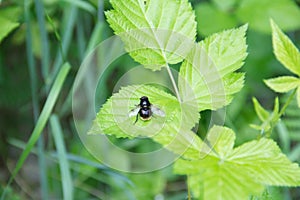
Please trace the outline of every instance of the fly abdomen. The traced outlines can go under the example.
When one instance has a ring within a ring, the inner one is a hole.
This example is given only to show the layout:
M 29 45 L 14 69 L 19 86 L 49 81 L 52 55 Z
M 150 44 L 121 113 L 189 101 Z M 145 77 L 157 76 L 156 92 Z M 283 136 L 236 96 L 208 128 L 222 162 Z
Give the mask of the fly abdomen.
M 140 109 L 139 113 L 142 120 L 149 120 L 150 119 L 152 114 L 151 110 L 147 107 L 144 107 Z

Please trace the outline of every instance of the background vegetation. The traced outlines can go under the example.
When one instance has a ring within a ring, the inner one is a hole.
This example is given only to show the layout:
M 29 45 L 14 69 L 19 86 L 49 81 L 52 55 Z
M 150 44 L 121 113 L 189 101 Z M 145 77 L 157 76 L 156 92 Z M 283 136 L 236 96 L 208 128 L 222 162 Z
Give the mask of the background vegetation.
M 172 165 L 158 172 L 137 175 L 117 172 L 98 163 L 85 149 L 77 135 L 72 116 L 71 102 L 73 81 L 84 57 L 92 47 L 113 34 L 102 12 L 111 8 L 108 1 L 98 0 L 85 1 L 77 0 L 8 0 L 1 2 L 0 13 L 0 88 L 0 146 L 1 156 L 0 165 L 1 169 L 0 174 L 1 188 L 5 187 L 18 160 L 33 130 L 37 133 L 39 127 L 43 130 L 36 145 L 8 190 L 7 199 L 68 199 L 74 197 L 78 199 L 183 199 L 187 196 L 185 177 L 172 175 Z M 263 84 L 263 79 L 289 74 L 275 58 L 272 51 L 269 18 L 272 17 L 289 36 L 296 46 L 300 47 L 300 2 L 285 0 L 233 0 L 223 1 L 219 0 L 203 1 L 191 0 L 197 16 L 198 28 L 198 41 L 215 32 L 249 23 L 249 30 L 247 34 L 248 56 L 242 69 L 246 74 L 245 86 L 227 109 L 226 125 L 236 131 L 238 144 L 257 137 L 258 132 L 250 128 L 248 124 L 258 124 L 259 120 L 256 115 L 251 102 L 254 95 L 265 108 L 272 109 L 275 94 Z M 300 162 L 300 113 L 295 100 L 288 108 L 284 117 L 272 134 L 284 153 L 293 161 Z M 115 84 L 122 75 L 137 64 L 128 56 L 124 56 L 112 64 L 106 74 L 99 103 L 103 103 L 110 95 Z M 271 195 L 275 199 L 300 199 L 300 192 L 299 188 L 270 188 L 264 199 Z M 133 151 L 147 151 L 153 143 L 142 144 L 138 141 L 119 141 L 125 149 Z M 204 112 L 201 118 L 199 134 L 206 132 L 211 112 Z M 44 129 L 37 120 L 40 115 L 47 119 L 47 110 L 50 118 Z M 56 94 L 50 92 L 51 87 L 58 94 L 57 101 L 52 111 L 50 99 L 54 102 Z M 46 108 L 42 111 L 46 101 L 50 102 Z

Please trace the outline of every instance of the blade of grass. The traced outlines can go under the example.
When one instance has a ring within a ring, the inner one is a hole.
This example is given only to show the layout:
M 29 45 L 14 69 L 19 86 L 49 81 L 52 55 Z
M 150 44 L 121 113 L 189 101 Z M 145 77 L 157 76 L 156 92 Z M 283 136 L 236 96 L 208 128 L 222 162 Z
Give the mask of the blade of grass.
M 77 0 L 62 0 L 65 2 L 73 5 L 86 11 L 93 15 L 96 13 L 96 9 L 87 1 Z
M 288 155 L 288 158 L 292 161 L 298 161 L 300 158 L 300 144 L 296 145 Z
M 278 132 L 279 137 L 282 145 L 281 144 L 282 150 L 285 154 L 286 153 L 290 152 L 290 145 L 291 143 L 289 133 L 287 129 L 287 128 L 282 121 L 279 121 L 276 127 Z
M 25 21 L 27 26 L 26 31 L 26 47 L 27 59 L 29 70 L 30 77 L 31 93 L 32 98 L 33 114 L 34 122 L 36 123 L 38 119 L 40 107 L 39 106 L 38 89 L 37 78 L 38 76 L 34 60 L 34 56 L 32 44 L 33 44 L 32 39 L 31 25 L 30 12 L 30 5 L 28 0 L 26 0 L 25 4 L 24 5 L 24 9 Z M 42 198 L 46 200 L 48 199 L 48 195 L 47 172 L 44 153 L 44 144 L 43 137 L 40 137 L 38 141 L 38 154 L 39 172 L 40 176 L 39 176 L 41 187 L 41 194 Z
M 119 173 L 112 170 L 106 166 L 99 163 L 83 157 L 76 155 L 68 153 L 67 152 L 66 156 L 70 164 L 70 168 L 75 171 L 81 174 L 86 175 L 90 172 L 86 171 L 82 171 L 80 167 L 76 167 L 76 163 L 77 164 L 85 166 L 89 166 L 96 170 L 97 170 L 104 174 L 124 182 L 125 183 L 131 186 L 134 186 L 132 182 L 125 176 Z M 10 139 L 9 139 L 8 143 L 13 146 L 21 149 L 24 150 L 27 144 L 22 141 L 12 138 Z M 59 162 L 59 154 L 56 152 L 49 152 L 45 154 L 47 159 L 48 159 L 55 162 Z M 91 177 L 100 182 L 108 182 L 108 180 L 100 174 Z M 32 148 L 30 152 L 37 155 L 38 153 L 36 148 Z
M 97 22 L 96 26 L 95 26 L 91 35 L 86 49 L 84 54 L 85 56 L 89 54 L 98 44 L 104 40 L 104 33 L 108 30 L 105 30 L 106 27 L 102 17 L 98 19 L 102 19 L 102 22 L 101 20 Z M 60 114 L 59 112 L 59 116 L 62 116 L 70 110 L 71 110 L 71 105 L 73 93 L 73 90 L 70 90 L 69 95 L 68 93 L 67 98 L 63 105 Z M 102 98 L 100 102 L 105 101 L 106 97 L 107 96 L 103 96 L 103 100 Z M 99 58 L 102 58 L 98 60 L 106 60 L 100 56 L 104 56 L 102 55 L 100 53 Z M 101 0 L 99 1 L 103 2 Z M 102 66 L 101 64 L 100 66 Z
M 59 163 L 60 167 L 61 177 L 63 189 L 63 195 L 64 199 L 73 199 L 73 184 L 70 170 L 69 163 L 67 157 L 66 150 L 63 138 L 63 134 L 61 126 L 59 120 L 57 116 L 53 114 L 50 118 L 50 123 L 55 144 L 57 150 Z
M 78 11 L 77 7 L 73 6 L 69 7 L 66 7 L 64 13 L 62 21 L 61 27 L 63 27 L 61 45 L 61 51 L 58 51 L 55 61 L 54 60 L 53 70 L 50 75 L 50 83 L 52 83 L 54 79 L 54 78 L 58 72 L 60 67 L 64 61 L 65 57 L 63 56 L 67 55 L 67 54 L 72 38 L 73 31 L 75 23 L 77 19 L 77 15 Z M 57 32 L 56 37 L 58 33 Z
M 50 58 L 48 36 L 47 32 L 46 27 L 44 8 L 43 2 L 39 0 L 35 0 L 35 5 L 37 18 L 39 30 L 41 37 L 41 44 L 42 50 L 41 54 L 42 54 L 41 60 L 42 72 L 43 77 L 46 84 L 46 90 L 50 89 L 49 88 L 49 80 L 47 80 L 47 79 L 49 75 L 49 70 Z
M 76 31 L 78 48 L 78 52 L 80 60 L 83 60 L 84 56 L 85 46 L 86 48 L 86 43 L 84 33 L 84 23 L 82 19 L 83 19 L 83 13 L 79 13 L 80 17 L 78 17 L 78 20 L 76 24 Z
M 25 148 L 20 157 L 14 169 L 6 187 L 5 188 L 4 192 L 2 193 L 1 200 L 4 200 L 6 191 L 23 165 L 31 150 L 34 146 L 41 134 L 46 124 L 53 109 L 55 103 L 60 92 L 67 75 L 70 69 L 70 67 L 69 63 L 65 63 L 62 67 L 58 74 L 58 75 L 51 89 L 48 97 L 42 110 L 41 114 L 38 119 L 37 123 L 27 143 Z

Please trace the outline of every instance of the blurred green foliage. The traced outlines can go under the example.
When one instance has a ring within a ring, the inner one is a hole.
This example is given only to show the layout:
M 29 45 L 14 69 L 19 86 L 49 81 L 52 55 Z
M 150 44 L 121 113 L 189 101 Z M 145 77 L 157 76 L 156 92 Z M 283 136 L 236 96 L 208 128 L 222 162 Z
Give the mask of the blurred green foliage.
M 94 45 L 114 34 L 104 19 L 103 11 L 111 8 L 108 0 L 73 1 L 65 0 L 24 1 L 14 0 L 2 0 L 0 6 L 0 121 L 0 183 L 4 188 L 21 150 L 26 145 L 19 141 L 27 141 L 35 125 L 33 112 L 31 91 L 28 53 L 33 53 L 36 72 L 37 101 L 39 108 L 43 106 L 55 76 L 63 61 L 61 56 L 62 50 L 66 60 L 73 66 L 60 95 L 54 111 L 58 116 L 63 132 L 63 136 L 71 171 L 74 188 L 74 196 L 78 199 L 160 199 L 177 200 L 186 198 L 187 194 L 185 183 L 185 178 L 171 174 L 171 166 L 162 171 L 142 175 L 124 174 L 115 171 L 100 164 L 85 149 L 77 136 L 72 117 L 71 105 L 72 84 L 83 58 Z M 237 133 L 237 144 L 242 143 L 256 137 L 259 132 L 249 128 L 249 124 L 258 124 L 259 120 L 256 116 L 251 100 L 254 95 L 265 109 L 272 110 L 274 97 L 278 95 L 269 90 L 263 83 L 263 79 L 289 74 L 273 56 L 269 20 L 270 16 L 287 33 L 296 46 L 300 48 L 300 0 L 230 0 L 226 1 L 216 0 L 190 0 L 197 16 L 199 40 L 215 32 L 235 27 L 241 24 L 248 23 L 250 29 L 247 34 L 248 56 L 241 71 L 246 72 L 246 79 L 245 86 L 241 92 L 237 94 L 233 101 L 226 109 L 226 125 L 230 127 Z M 51 134 L 51 130 L 48 126 L 44 131 L 42 137 L 44 141 L 44 155 L 46 159 L 47 169 L 48 194 L 44 194 L 40 187 L 40 180 L 29 180 L 25 170 L 30 164 L 26 163 L 8 193 L 7 199 L 31 199 L 34 194 L 38 197 L 45 196 L 58 199 L 62 198 L 61 174 L 59 168 L 55 145 Z M 286 110 L 281 123 L 275 128 L 275 132 L 272 136 L 292 161 L 300 162 L 300 140 L 299 113 L 296 108 L 296 100 Z M 98 108 L 110 95 L 118 79 L 127 71 L 137 65 L 129 56 L 124 56 L 112 64 L 100 84 L 101 89 L 97 104 Z M 299 188 L 289 189 L 269 188 L 262 196 L 252 199 L 282 199 L 291 200 L 300 198 Z M 153 143 L 126 142 L 131 145 L 121 144 L 127 141 L 114 141 L 130 151 L 137 151 L 141 149 L 153 149 Z M 211 112 L 204 112 L 201 117 L 199 127 L 199 134 L 203 136 L 207 129 Z M 27 2 L 29 10 L 30 24 L 25 23 L 24 8 Z M 29 29 L 32 33 L 30 45 L 26 33 Z M 27 53 L 26 46 L 32 46 L 32 51 Z M 48 59 L 44 49 L 46 45 L 49 52 Z M 38 161 L 31 161 L 34 166 L 39 167 Z M 55 31 L 62 37 L 60 42 L 56 36 Z M 33 149 L 32 154 L 37 156 L 37 149 Z M 36 172 L 30 176 L 37 177 L 40 175 Z M 50 22 L 46 15 L 52 18 Z M 42 26 L 47 31 L 42 32 Z M 38 1 L 42 6 L 38 6 Z M 133 79 L 139 77 L 129 77 Z

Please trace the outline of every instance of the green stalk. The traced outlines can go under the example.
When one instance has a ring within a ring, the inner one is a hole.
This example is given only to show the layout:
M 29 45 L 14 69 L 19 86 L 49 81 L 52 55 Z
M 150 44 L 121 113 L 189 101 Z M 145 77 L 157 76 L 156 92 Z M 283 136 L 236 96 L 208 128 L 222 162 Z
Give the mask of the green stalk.
M 25 21 L 27 26 L 26 33 L 26 47 L 27 59 L 29 70 L 30 77 L 31 93 L 32 98 L 33 114 L 34 121 L 36 124 L 39 114 L 39 99 L 37 94 L 38 94 L 38 82 L 36 77 L 38 77 L 34 60 L 34 57 L 32 43 L 33 45 L 32 39 L 31 24 L 29 2 L 30 1 L 26 0 L 24 7 Z M 43 137 L 40 137 L 38 141 L 38 152 L 39 172 L 40 176 L 39 176 L 41 187 L 41 195 L 43 199 L 48 199 L 47 173 L 44 150 L 44 144 Z
M 279 113 L 279 118 L 283 115 L 286 109 L 293 99 L 296 93 L 297 89 L 294 89 L 293 91 L 286 102 L 285 103 Z
M 6 187 L 5 188 L 3 194 L 2 192 L 1 200 L 4 200 L 5 198 L 6 193 L 10 185 L 19 171 L 23 165 L 30 152 L 34 146 L 41 134 L 47 122 L 55 104 L 59 93 L 60 93 L 61 89 L 69 71 L 71 67 L 70 67 L 69 63 L 65 63 L 62 67 L 58 74 L 57 78 L 55 80 L 48 97 L 42 110 L 41 114 L 38 119 L 37 123 L 27 143 L 25 148 L 20 157 L 14 169 Z
M 65 10 L 62 22 L 63 31 L 62 32 L 62 38 L 60 42 L 59 42 L 61 46 L 60 49 L 57 54 L 56 57 L 53 67 L 53 71 L 51 73 L 50 77 L 51 81 L 50 82 L 52 83 L 61 66 L 64 61 L 65 63 L 65 56 L 68 51 L 71 42 L 73 31 L 77 17 L 78 10 L 75 6 L 71 6 Z M 56 32 L 56 36 L 60 41 L 60 38 L 57 31 Z
M 52 129 L 52 133 L 54 138 L 55 144 L 57 151 L 60 168 L 63 190 L 63 199 L 73 199 L 73 185 L 72 178 L 70 170 L 70 166 L 67 158 L 67 154 L 64 142 L 63 136 L 63 132 L 60 124 L 57 115 L 53 114 L 50 118 L 50 124 Z
M 44 18 L 45 16 L 44 11 L 44 7 L 43 2 L 39 0 L 35 0 L 35 5 L 38 23 L 40 33 L 41 37 L 41 41 L 42 53 L 41 51 L 42 56 L 41 60 L 42 70 L 41 69 L 43 77 L 46 84 L 46 90 L 50 89 L 49 88 L 49 81 L 47 80 L 49 75 L 50 54 L 49 51 L 49 45 L 48 41 L 49 41 L 47 32 L 46 27 L 46 23 Z

